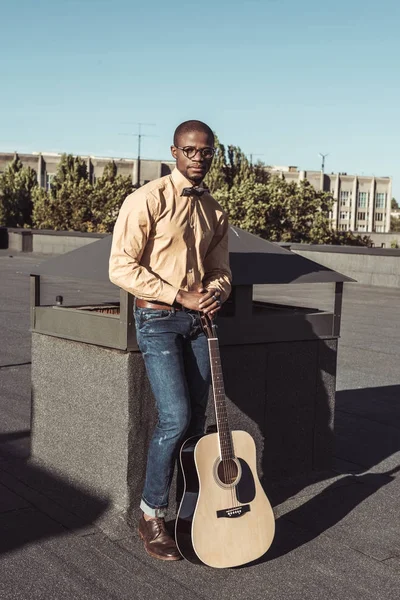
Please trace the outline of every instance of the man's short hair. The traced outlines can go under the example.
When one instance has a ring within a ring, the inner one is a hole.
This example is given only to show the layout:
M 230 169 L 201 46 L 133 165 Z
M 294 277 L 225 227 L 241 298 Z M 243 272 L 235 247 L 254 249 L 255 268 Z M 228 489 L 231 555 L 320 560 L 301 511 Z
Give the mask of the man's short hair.
M 211 140 L 214 145 L 214 134 L 210 127 L 206 124 L 198 120 L 189 120 L 182 123 L 175 129 L 173 141 L 175 147 L 179 145 L 179 139 L 182 135 L 193 132 L 193 131 L 206 133 Z

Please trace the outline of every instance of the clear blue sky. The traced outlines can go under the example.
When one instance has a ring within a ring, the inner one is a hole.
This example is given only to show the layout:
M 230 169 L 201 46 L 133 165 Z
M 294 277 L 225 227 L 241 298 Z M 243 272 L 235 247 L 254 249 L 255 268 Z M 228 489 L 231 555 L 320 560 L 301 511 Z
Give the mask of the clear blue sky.
M 294 165 L 310 170 L 320 168 L 319 152 L 328 153 L 326 170 L 362 174 L 391 175 L 394 179 L 394 195 L 400 198 L 399 142 L 400 134 L 400 3 L 396 0 L 261 0 L 181 2 L 118 0 L 23 0 L 2 4 L 0 22 L 0 151 L 54 151 L 120 157 L 136 156 L 136 138 L 118 134 L 137 131 L 136 121 L 155 123 L 143 131 L 156 137 L 143 138 L 142 155 L 146 158 L 168 158 L 173 129 L 182 121 L 193 117 L 208 122 L 225 144 L 233 143 L 269 164 Z

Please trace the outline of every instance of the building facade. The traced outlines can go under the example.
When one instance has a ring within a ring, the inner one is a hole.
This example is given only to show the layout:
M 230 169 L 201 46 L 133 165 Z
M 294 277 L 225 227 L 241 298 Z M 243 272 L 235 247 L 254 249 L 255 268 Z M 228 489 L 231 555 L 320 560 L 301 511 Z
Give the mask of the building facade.
M 307 179 L 315 189 L 331 193 L 334 200 L 333 210 L 331 216 L 333 227 L 341 231 L 351 231 L 359 233 L 370 232 L 384 233 L 390 231 L 391 204 L 392 194 L 392 177 L 359 176 L 342 173 L 336 173 L 327 174 L 320 171 L 310 171 L 300 170 L 294 166 L 274 166 L 268 168 L 271 173 L 281 174 L 288 182 L 297 182 Z M 141 186 L 147 182 L 170 173 L 176 164 L 172 161 L 140 160 L 140 165 L 137 159 L 115 158 L 88 156 L 81 156 L 86 161 L 89 177 L 92 184 L 102 175 L 105 165 L 111 161 L 115 162 L 118 174 L 132 177 L 133 184 L 137 184 L 139 179 Z M 33 153 L 31 154 L 17 154 L 25 166 L 30 166 L 37 174 L 38 181 L 41 187 L 48 189 L 55 174 L 62 155 L 54 153 Z M 0 153 L 0 173 L 4 170 L 7 164 L 13 160 L 15 153 Z
M 332 226 L 340 231 L 351 231 L 359 233 L 370 232 L 384 233 L 390 231 L 390 226 L 392 191 L 392 177 L 384 177 L 348 175 L 347 173 L 336 173 L 327 174 L 320 171 L 303 171 L 294 166 L 282 167 L 275 166 L 268 169 L 273 173 L 281 174 L 289 182 L 297 182 L 307 179 L 316 190 L 330 192 L 334 200 L 333 210 L 331 215 Z
M 103 174 L 104 168 L 108 162 L 114 161 L 117 167 L 117 174 L 131 177 L 133 184 L 137 184 L 139 176 L 140 186 L 152 180 L 170 173 L 175 165 L 174 161 L 162 161 L 141 159 L 138 173 L 138 159 L 115 158 L 88 156 L 82 156 L 81 158 L 86 161 L 89 178 L 92 183 Z M 46 189 L 50 188 L 51 181 L 55 174 L 62 155 L 55 153 L 35 153 L 29 154 L 19 153 L 17 154 L 24 166 L 29 166 L 36 172 L 38 181 L 40 186 Z M 15 156 L 15 153 L 0 153 L 0 173 L 4 171 L 7 164 L 11 162 Z

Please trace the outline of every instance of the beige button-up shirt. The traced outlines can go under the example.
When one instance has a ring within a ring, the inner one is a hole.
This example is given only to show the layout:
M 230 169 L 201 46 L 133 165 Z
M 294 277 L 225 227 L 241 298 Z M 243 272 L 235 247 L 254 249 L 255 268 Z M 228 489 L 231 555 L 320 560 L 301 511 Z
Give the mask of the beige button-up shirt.
M 179 290 L 195 291 L 200 287 L 220 289 L 222 302 L 228 298 L 231 287 L 231 272 L 229 266 L 228 243 L 228 220 L 225 212 L 207 191 L 201 196 L 181 197 L 182 189 L 193 185 L 175 168 L 171 174 L 146 184 L 127 197 L 122 206 L 114 228 L 109 267 L 109 277 L 113 283 L 139 298 L 172 304 Z

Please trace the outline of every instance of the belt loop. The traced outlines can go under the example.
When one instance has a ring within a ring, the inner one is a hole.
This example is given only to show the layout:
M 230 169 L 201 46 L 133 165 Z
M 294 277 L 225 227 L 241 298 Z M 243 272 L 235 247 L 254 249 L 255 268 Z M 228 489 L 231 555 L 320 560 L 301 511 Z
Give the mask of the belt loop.
M 133 310 L 135 313 L 136 309 L 136 296 L 134 296 L 133 303 Z

